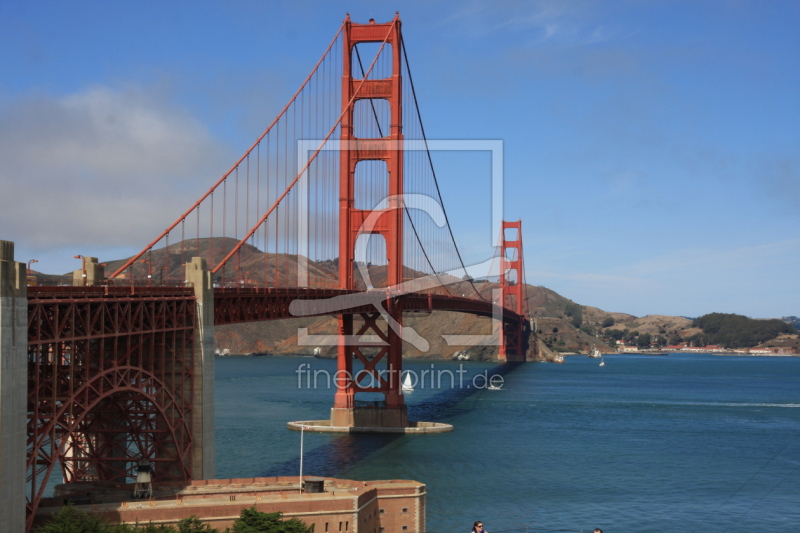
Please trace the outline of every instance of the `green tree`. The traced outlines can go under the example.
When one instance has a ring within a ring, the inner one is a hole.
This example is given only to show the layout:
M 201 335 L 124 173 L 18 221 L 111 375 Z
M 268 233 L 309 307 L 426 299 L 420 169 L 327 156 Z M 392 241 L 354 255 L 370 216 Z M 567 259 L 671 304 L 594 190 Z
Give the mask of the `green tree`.
M 686 339 L 685 340 L 688 345 L 695 347 L 703 347 L 709 344 L 709 336 L 703 333 L 698 333 L 691 336 Z
M 257 510 L 253 507 L 249 509 L 242 509 L 240 517 L 234 522 L 232 532 L 235 533 L 313 533 L 313 526 L 309 526 L 295 518 L 287 520 L 282 520 L 280 512 L 272 513 L 264 513 Z
M 693 326 L 701 328 L 709 344 L 719 344 L 730 348 L 743 347 L 752 347 L 772 339 L 781 334 L 798 334 L 797 330 L 787 323 L 777 319 L 765 320 L 755 320 L 741 315 L 720 313 L 712 313 L 699 317 L 693 321 Z
M 104 524 L 97 516 L 81 512 L 75 509 L 74 505 L 68 504 L 61 508 L 59 512 L 52 516 L 50 520 L 38 529 L 38 533 L 104 533 L 107 531 Z
M 616 330 L 607 330 L 606 335 L 612 339 L 617 340 L 621 340 L 624 336 L 625 334 L 623 330 L 618 330 L 614 329 Z
M 197 516 L 193 515 L 178 522 L 178 533 L 203 533 L 219 531 L 211 528 L 208 524 L 204 524 Z
M 571 317 L 571 322 L 574 327 L 580 328 L 582 324 L 582 306 L 573 302 L 569 302 L 565 307 L 565 311 L 564 312 L 567 317 Z
M 601 326 L 604 328 L 608 328 L 614 325 L 616 323 L 615 322 L 614 318 L 609 316 L 604 319 Z
M 637 346 L 642 347 L 649 347 L 651 344 L 652 338 L 651 340 L 651 335 L 649 333 L 639 334 L 636 340 Z
M 628 330 L 625 330 L 623 337 L 624 342 L 631 342 L 635 340 L 639 335 L 638 331 L 629 332 Z

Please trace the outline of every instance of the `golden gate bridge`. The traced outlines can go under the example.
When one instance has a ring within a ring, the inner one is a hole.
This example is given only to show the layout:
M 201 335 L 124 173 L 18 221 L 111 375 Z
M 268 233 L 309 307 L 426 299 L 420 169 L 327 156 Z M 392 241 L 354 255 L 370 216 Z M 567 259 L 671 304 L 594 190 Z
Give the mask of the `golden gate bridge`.
M 458 249 L 440 191 L 397 15 L 389 23 L 354 24 L 348 16 L 314 68 L 279 114 L 231 168 L 163 232 L 130 259 L 104 265 L 112 273 L 105 279 L 102 266 L 85 258 L 76 286 L 25 286 L 24 263 L 14 263 L 13 244 L 3 241 L 3 299 L 26 302 L 27 322 L 16 320 L 20 335 L 27 335 L 27 408 L 25 413 L 27 487 L 15 487 L 27 494 L 27 531 L 49 481 L 58 472 L 66 482 L 121 481 L 132 478 L 140 458 L 152 461 L 155 481 L 176 481 L 214 477 L 213 414 L 214 326 L 304 316 L 337 316 L 337 375 L 330 425 L 350 428 L 371 425 L 397 428 L 410 426 L 400 384 L 403 342 L 426 342 L 403 325 L 403 312 L 457 311 L 494 318 L 499 361 L 525 361 L 529 328 L 525 293 L 521 222 L 502 222 L 497 251 L 497 283 L 473 281 Z M 0 313 L 4 326 L 13 322 L 6 305 Z M 384 398 L 366 405 L 360 397 Z M 11 357 L 4 335 L 3 358 Z

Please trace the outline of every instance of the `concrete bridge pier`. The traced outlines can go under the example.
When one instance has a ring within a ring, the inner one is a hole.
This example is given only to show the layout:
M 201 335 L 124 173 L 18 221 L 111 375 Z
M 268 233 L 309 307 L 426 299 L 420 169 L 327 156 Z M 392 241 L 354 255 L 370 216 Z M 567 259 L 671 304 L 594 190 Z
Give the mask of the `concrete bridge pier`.
M 104 266 L 98 263 L 98 258 L 94 257 L 83 257 L 81 268 L 73 271 L 73 286 L 95 286 L 104 280 Z
M 214 399 L 215 351 L 214 326 L 214 295 L 212 277 L 204 258 L 195 257 L 186 265 L 185 278 L 187 284 L 193 287 L 197 301 L 197 308 L 194 340 L 192 437 L 192 479 L 215 479 L 215 422 Z
M 26 280 L 26 267 L 24 263 L 14 261 L 14 242 L 0 240 L 0 533 L 17 533 L 25 531 L 26 517 L 26 456 L 27 346 L 28 342 L 27 331 L 28 310 Z

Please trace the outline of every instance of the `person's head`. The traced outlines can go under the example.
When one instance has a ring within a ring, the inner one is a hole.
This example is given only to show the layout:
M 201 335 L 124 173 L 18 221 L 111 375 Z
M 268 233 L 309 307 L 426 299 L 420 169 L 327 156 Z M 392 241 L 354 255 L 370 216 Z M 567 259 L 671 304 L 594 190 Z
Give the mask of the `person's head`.
M 593 533 L 603 533 L 602 529 L 598 528 L 595 528 Z
M 477 533 L 482 533 L 483 531 L 483 525 L 482 521 L 475 521 L 473 526 L 473 530 Z

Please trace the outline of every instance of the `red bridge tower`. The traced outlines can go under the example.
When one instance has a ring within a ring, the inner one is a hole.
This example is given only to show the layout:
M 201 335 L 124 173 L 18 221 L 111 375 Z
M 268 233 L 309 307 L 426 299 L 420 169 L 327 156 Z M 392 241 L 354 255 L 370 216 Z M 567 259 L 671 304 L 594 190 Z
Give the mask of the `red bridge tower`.
M 356 289 L 354 273 L 357 261 L 365 259 L 355 257 L 356 241 L 360 235 L 382 235 L 386 246 L 388 287 L 400 285 L 403 281 L 403 157 L 401 49 L 401 23 L 398 15 L 389 23 L 354 24 L 347 17 L 344 26 L 344 40 L 342 91 L 343 116 L 341 126 L 340 176 L 339 285 L 341 289 Z M 337 386 L 331 417 L 331 426 L 363 426 L 404 427 L 408 425 L 407 412 L 401 391 L 400 376 L 402 369 L 402 338 L 389 324 L 391 318 L 401 327 L 403 310 L 400 298 L 385 300 L 384 329 L 379 324 L 380 312 L 360 313 L 363 323 L 354 336 L 354 314 L 340 314 L 338 320 L 339 336 Z M 382 161 L 386 163 L 389 197 L 383 210 L 356 209 L 355 180 L 357 166 L 363 161 Z M 380 138 L 356 138 L 356 103 L 360 100 L 385 100 L 389 105 L 391 121 L 387 136 Z M 391 77 L 382 79 L 358 79 L 353 76 L 355 46 L 360 43 L 382 43 L 377 55 L 391 53 Z M 383 393 L 385 403 L 356 404 L 357 393 Z M 377 342 L 364 343 L 356 340 L 366 334 L 381 339 Z M 358 360 L 364 368 L 353 371 L 353 361 Z
M 521 220 L 514 222 L 502 221 L 502 225 L 500 241 L 500 299 L 499 304 L 504 307 L 515 311 L 518 315 L 525 316 L 528 311 L 522 300 L 526 300 L 524 278 Z M 498 361 L 525 361 L 525 356 L 524 334 L 526 329 L 526 320 L 510 321 L 503 319 L 498 354 Z

